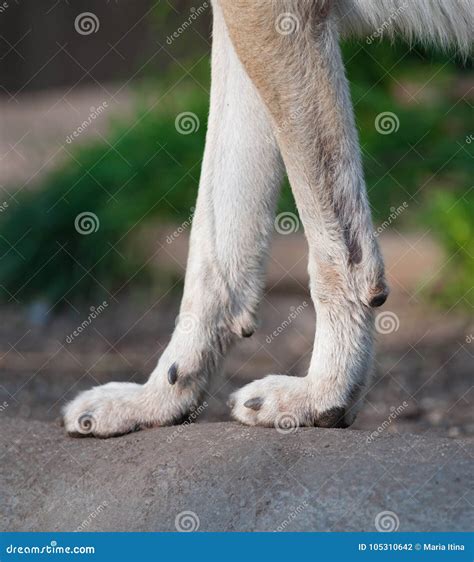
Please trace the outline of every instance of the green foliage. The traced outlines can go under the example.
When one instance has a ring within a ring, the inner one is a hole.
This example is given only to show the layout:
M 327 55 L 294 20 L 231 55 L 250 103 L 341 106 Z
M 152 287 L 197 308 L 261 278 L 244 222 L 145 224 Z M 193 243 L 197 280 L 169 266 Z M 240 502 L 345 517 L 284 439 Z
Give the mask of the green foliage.
M 454 189 L 461 194 L 466 190 L 472 176 L 472 145 L 466 145 L 466 137 L 470 132 L 468 125 L 472 117 L 472 109 L 467 100 L 459 100 L 460 92 L 453 92 L 453 87 L 460 82 L 464 70 L 452 63 L 447 63 L 447 55 L 425 54 L 417 48 L 406 55 L 407 46 L 402 45 L 392 49 L 381 43 L 374 51 L 373 45 L 351 55 L 351 48 L 347 47 L 348 68 L 364 160 L 364 164 L 369 195 L 375 219 L 383 221 L 389 214 L 390 207 L 399 205 L 406 201 L 410 206 L 410 211 L 402 216 L 405 223 L 417 225 L 419 207 L 424 206 L 433 188 Z M 393 113 L 399 121 L 398 130 L 390 134 L 380 134 L 375 125 L 377 116 L 386 112 Z M 398 59 L 403 59 L 403 64 L 395 64 Z
M 474 307 L 474 293 L 473 289 L 474 271 L 474 234 L 473 229 L 474 207 L 474 193 L 472 189 L 461 198 L 450 192 L 435 192 L 424 214 L 425 223 L 435 226 L 437 236 L 442 243 L 445 253 L 445 258 L 440 276 L 430 288 L 432 296 L 444 306 L 451 306 L 460 305 L 469 308 Z
M 146 280 L 143 264 L 149 256 L 139 255 L 131 242 L 142 227 L 152 221 L 181 221 L 189 218 L 196 197 L 208 111 L 209 65 L 207 59 L 193 67 L 189 77 L 179 67 L 157 81 L 150 82 L 138 99 L 147 99 L 147 104 L 139 103 L 133 119 L 121 119 L 112 124 L 106 142 L 93 140 L 84 145 L 70 145 L 71 158 L 46 178 L 41 189 L 19 196 L 0 221 L 0 298 L 23 301 L 42 296 L 53 302 L 95 297 L 101 290 L 116 291 L 140 270 L 132 281 Z M 472 145 L 465 142 L 470 114 L 470 105 L 452 93 L 452 87 L 463 71 L 454 63 L 433 55 L 429 62 L 415 50 L 407 56 L 405 47 L 346 45 L 345 52 L 363 153 L 369 193 L 376 220 L 383 221 L 390 213 L 390 207 L 408 202 L 408 210 L 395 221 L 397 228 L 425 221 L 440 238 L 448 252 L 458 252 L 456 273 L 444 291 L 444 302 L 454 302 L 467 292 L 472 273 L 472 247 L 467 247 L 467 240 L 473 240 L 472 205 L 462 199 L 472 175 Z M 198 115 L 200 126 L 195 133 L 184 135 L 177 131 L 174 120 L 183 111 Z M 375 119 L 382 112 L 393 112 L 399 120 L 399 129 L 391 134 L 382 135 L 375 129 Z M 95 213 L 100 223 L 98 230 L 88 235 L 80 234 L 75 227 L 76 217 L 83 212 Z M 280 209 L 293 209 L 295 205 L 287 185 L 283 191 Z M 442 188 L 446 195 L 433 197 L 433 190 Z M 415 102 L 407 92 L 417 92 Z M 419 212 L 429 207 L 429 212 Z
M 154 93 L 157 102 L 151 109 L 139 108 L 133 120 L 122 120 L 112 125 L 107 143 L 95 141 L 85 145 L 68 147 L 73 157 L 48 177 L 43 188 L 19 197 L 18 206 L 10 208 L 2 218 L 0 233 L 0 272 L 1 280 L 0 297 L 9 300 L 13 294 L 18 301 L 41 297 L 55 302 L 61 299 L 90 298 L 105 289 L 112 291 L 119 289 L 143 264 L 145 258 L 130 250 L 130 240 L 150 218 L 172 221 L 191 214 L 196 197 L 206 125 L 208 106 L 207 96 L 185 88 L 178 94 L 163 96 L 164 85 Z M 200 127 L 194 134 L 180 134 L 175 127 L 176 116 L 186 110 L 199 117 Z M 98 230 L 86 235 L 80 233 L 74 222 L 80 213 L 92 213 L 97 216 Z

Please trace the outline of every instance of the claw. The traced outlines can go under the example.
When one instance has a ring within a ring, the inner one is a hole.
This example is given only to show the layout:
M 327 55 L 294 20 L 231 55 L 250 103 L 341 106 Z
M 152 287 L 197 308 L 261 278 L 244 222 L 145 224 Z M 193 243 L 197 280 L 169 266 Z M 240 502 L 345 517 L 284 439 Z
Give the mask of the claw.
M 244 403 L 244 407 L 246 407 L 255 411 L 256 411 L 260 410 L 263 404 L 263 399 L 259 397 L 255 398 L 253 398 L 248 400 Z
M 169 369 L 168 372 L 168 381 L 172 386 L 176 383 L 178 376 L 178 369 L 176 363 L 173 363 Z

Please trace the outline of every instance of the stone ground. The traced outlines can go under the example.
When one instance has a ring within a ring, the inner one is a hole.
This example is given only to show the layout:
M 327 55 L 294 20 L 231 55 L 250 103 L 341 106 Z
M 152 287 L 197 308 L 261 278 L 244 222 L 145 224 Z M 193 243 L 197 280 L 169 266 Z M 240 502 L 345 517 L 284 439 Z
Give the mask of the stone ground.
M 247 428 L 235 423 L 197 424 L 185 427 L 158 428 L 112 440 L 68 439 L 52 424 L 11 419 L 2 429 L 2 465 L 9 467 L 0 484 L 2 507 L 0 528 L 17 531 L 173 531 L 182 529 L 208 531 L 373 531 L 381 529 L 407 531 L 468 531 L 472 526 L 472 495 L 467 492 L 471 479 L 473 445 L 459 440 L 412 435 L 404 436 L 386 434 L 368 443 L 369 432 L 306 428 L 287 434 L 264 428 Z

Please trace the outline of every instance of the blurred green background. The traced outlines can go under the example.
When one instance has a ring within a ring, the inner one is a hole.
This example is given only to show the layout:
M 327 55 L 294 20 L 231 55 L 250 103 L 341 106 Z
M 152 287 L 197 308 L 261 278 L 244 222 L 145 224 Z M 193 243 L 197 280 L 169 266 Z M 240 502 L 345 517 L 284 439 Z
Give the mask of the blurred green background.
M 126 283 L 128 289 L 151 282 L 144 266 L 147 256 L 141 255 L 133 241 L 143 226 L 158 221 L 178 224 L 188 219 L 195 203 L 206 130 L 210 73 L 209 48 L 209 13 L 201 17 L 194 30 L 188 29 L 168 46 L 166 39 L 190 14 L 190 3 L 180 2 L 178 10 L 162 3 L 148 14 L 149 24 L 170 57 L 158 70 L 151 64 L 149 71 L 142 71 L 134 84 L 136 95 L 132 114 L 113 120 L 106 137 L 67 146 L 72 156 L 42 179 L 39 188 L 22 192 L 0 222 L 0 298 L 8 303 L 13 292 L 21 303 L 43 298 L 53 303 L 66 297 L 69 301 L 100 297 L 101 287 L 113 292 Z M 472 106 L 472 69 L 452 53 L 442 53 L 418 45 L 371 43 L 361 40 L 343 45 L 359 131 L 369 194 L 376 224 L 393 229 L 428 232 L 439 240 L 450 259 L 449 267 L 425 291 L 426 297 L 444 306 L 455 306 L 463 297 L 472 303 L 472 280 L 474 276 L 474 225 Z M 81 212 L 92 212 L 100 219 L 100 228 L 88 236 L 82 236 L 73 225 Z M 176 116 L 184 112 L 193 112 L 201 123 L 197 131 L 186 135 L 180 134 L 175 125 Z M 375 126 L 378 115 L 387 112 L 394 113 L 398 122 L 395 131 L 382 135 Z M 280 210 L 295 210 L 290 190 L 285 184 L 280 203 Z

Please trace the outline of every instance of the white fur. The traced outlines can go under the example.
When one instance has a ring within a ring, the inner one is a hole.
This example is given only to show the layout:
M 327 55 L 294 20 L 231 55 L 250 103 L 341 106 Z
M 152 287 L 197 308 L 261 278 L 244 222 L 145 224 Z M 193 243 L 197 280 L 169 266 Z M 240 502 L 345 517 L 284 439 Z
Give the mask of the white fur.
M 474 2 L 470 0 L 337 0 L 334 4 L 339 20 L 340 29 L 344 35 L 369 36 L 376 31 L 381 30 L 383 36 L 393 37 L 401 36 L 410 41 L 419 40 L 432 43 L 442 48 L 457 47 L 463 55 L 468 54 L 472 46 L 474 29 Z
M 150 425 L 170 425 L 185 416 L 204 396 L 209 377 L 220 370 L 223 357 L 229 345 L 245 331 L 250 332 L 255 328 L 256 309 L 264 286 L 264 264 L 273 228 L 273 218 L 283 170 L 282 163 L 266 109 L 232 48 L 222 17 L 216 7 L 215 12 L 211 107 L 201 181 L 192 230 L 190 253 L 178 325 L 168 346 L 147 383 L 143 386 L 124 383 L 111 383 L 82 393 L 65 407 L 63 412 L 66 430 L 71 433 L 89 434 L 104 437 Z M 167 380 L 168 370 L 176 362 L 178 369 L 178 381 L 173 387 Z M 78 423 L 84 413 L 92 419 L 92 426 Z

